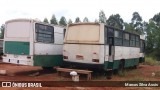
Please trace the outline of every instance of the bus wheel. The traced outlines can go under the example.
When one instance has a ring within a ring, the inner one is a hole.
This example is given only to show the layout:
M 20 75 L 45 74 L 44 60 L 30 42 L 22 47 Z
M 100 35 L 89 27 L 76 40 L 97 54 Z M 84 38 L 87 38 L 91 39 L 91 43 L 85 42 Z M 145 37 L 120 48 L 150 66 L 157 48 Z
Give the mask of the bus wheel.
M 124 64 L 125 64 L 124 60 L 121 60 L 119 66 L 119 71 L 123 71 L 124 69 Z
M 136 69 L 138 68 L 138 65 L 134 65 L 133 68 Z
M 106 72 L 106 78 L 108 79 L 112 79 L 112 75 L 113 71 L 111 70 L 107 71 Z

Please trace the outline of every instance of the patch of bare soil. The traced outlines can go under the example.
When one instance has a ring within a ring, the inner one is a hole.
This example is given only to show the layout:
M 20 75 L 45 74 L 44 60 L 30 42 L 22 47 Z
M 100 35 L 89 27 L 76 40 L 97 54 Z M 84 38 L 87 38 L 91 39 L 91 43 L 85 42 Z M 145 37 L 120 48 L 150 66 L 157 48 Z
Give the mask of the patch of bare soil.
M 70 74 L 65 74 L 65 73 L 61 76 L 57 76 L 59 75 L 55 72 L 49 73 L 44 72 L 44 75 L 41 68 L 42 67 L 37 67 L 27 66 L 17 65 L 4 63 L 0 63 L 0 70 L 5 70 L 7 71 L 7 75 L 0 75 L 0 81 L 58 81 L 71 80 L 71 76 L 68 75 Z M 111 80 L 107 80 L 102 74 L 101 76 L 96 78 L 94 77 L 93 76 L 93 80 L 99 80 L 116 81 L 160 81 L 160 66 L 153 66 L 145 65 L 141 65 L 136 69 L 127 69 L 124 76 L 114 75 L 113 75 Z M 150 87 L 43 87 L 41 88 L 0 88 L 0 90 L 33 90 L 31 89 L 38 90 L 146 90 L 144 89 L 151 90 L 156 89 L 158 90 L 160 88 Z M 81 75 L 83 76 L 79 78 L 81 79 L 80 80 L 86 79 L 86 76 Z M 153 77 L 153 73 L 155 73 L 155 74 Z M 35 73 L 35 77 L 34 75 Z

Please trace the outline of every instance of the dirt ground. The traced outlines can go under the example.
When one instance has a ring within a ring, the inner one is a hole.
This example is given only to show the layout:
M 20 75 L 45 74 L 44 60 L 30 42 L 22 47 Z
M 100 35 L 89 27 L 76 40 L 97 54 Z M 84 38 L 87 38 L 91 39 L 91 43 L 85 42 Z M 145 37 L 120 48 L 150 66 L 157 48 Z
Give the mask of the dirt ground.
M 7 75 L 0 75 L 0 81 L 58 81 L 71 80 L 71 76 L 68 75 L 70 74 L 65 74 L 61 76 L 60 76 L 55 72 L 50 73 L 48 72 L 44 72 L 40 70 L 42 70 L 41 67 L 37 67 L 27 66 L 17 65 L 4 63 L 0 63 L 0 70 L 5 70 L 7 71 Z M 109 81 L 160 81 L 160 66 L 153 66 L 145 65 L 141 65 L 136 69 L 127 69 L 125 72 L 125 74 L 119 75 L 113 75 L 111 80 L 108 80 Z M 160 88 L 150 87 L 43 87 L 41 88 L 0 88 L 0 90 L 33 90 L 31 89 L 38 90 L 146 90 L 144 89 L 151 90 L 156 90 L 160 89 Z M 106 78 L 103 74 L 97 74 L 97 73 L 93 75 L 92 80 L 107 80 Z M 86 76 L 81 75 L 83 76 L 79 78 L 82 80 L 86 79 Z M 38 73 L 38 72 L 40 73 L 36 76 L 32 76 L 37 73 Z M 153 74 L 153 73 L 155 73 L 154 77 Z

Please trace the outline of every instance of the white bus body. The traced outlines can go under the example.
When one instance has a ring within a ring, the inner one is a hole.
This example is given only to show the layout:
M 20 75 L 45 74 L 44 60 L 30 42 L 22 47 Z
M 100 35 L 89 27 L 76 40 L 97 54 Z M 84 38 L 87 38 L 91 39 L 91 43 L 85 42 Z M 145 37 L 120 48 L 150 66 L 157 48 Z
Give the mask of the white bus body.
M 62 52 L 64 32 L 64 27 L 56 26 L 53 25 L 40 22 L 30 19 L 14 19 L 6 22 L 6 25 L 4 37 L 4 49 L 3 62 L 11 63 L 16 64 L 26 65 L 35 66 L 50 67 L 57 66 L 61 65 L 62 61 L 63 61 Z
M 72 24 L 68 26 L 66 32 L 64 40 L 63 51 L 63 59 L 65 64 L 68 65 L 74 65 L 80 67 L 81 67 L 102 68 L 106 70 L 111 70 L 120 68 L 121 64 L 122 65 L 125 67 L 135 66 L 139 64 L 139 60 L 140 56 L 139 57 L 140 51 L 139 43 L 140 39 L 140 36 L 135 34 L 134 34 L 121 30 L 108 26 L 105 25 L 101 23 L 79 23 L 77 24 Z
M 145 48 L 145 36 L 144 35 L 140 35 L 140 63 L 145 62 L 145 52 L 144 54 L 145 50 L 144 52 Z

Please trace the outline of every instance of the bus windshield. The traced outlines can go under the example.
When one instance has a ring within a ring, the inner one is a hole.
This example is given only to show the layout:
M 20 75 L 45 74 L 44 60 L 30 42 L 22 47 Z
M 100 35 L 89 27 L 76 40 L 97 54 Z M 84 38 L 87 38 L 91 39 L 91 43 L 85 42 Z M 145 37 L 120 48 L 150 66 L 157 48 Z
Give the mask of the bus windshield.
M 80 42 L 80 43 L 84 42 L 82 43 L 91 42 L 98 42 L 100 37 L 100 30 L 99 32 L 100 28 L 100 25 L 98 24 L 79 24 L 77 25 L 69 26 L 68 29 L 66 37 L 66 42 L 71 42 L 76 43 Z

